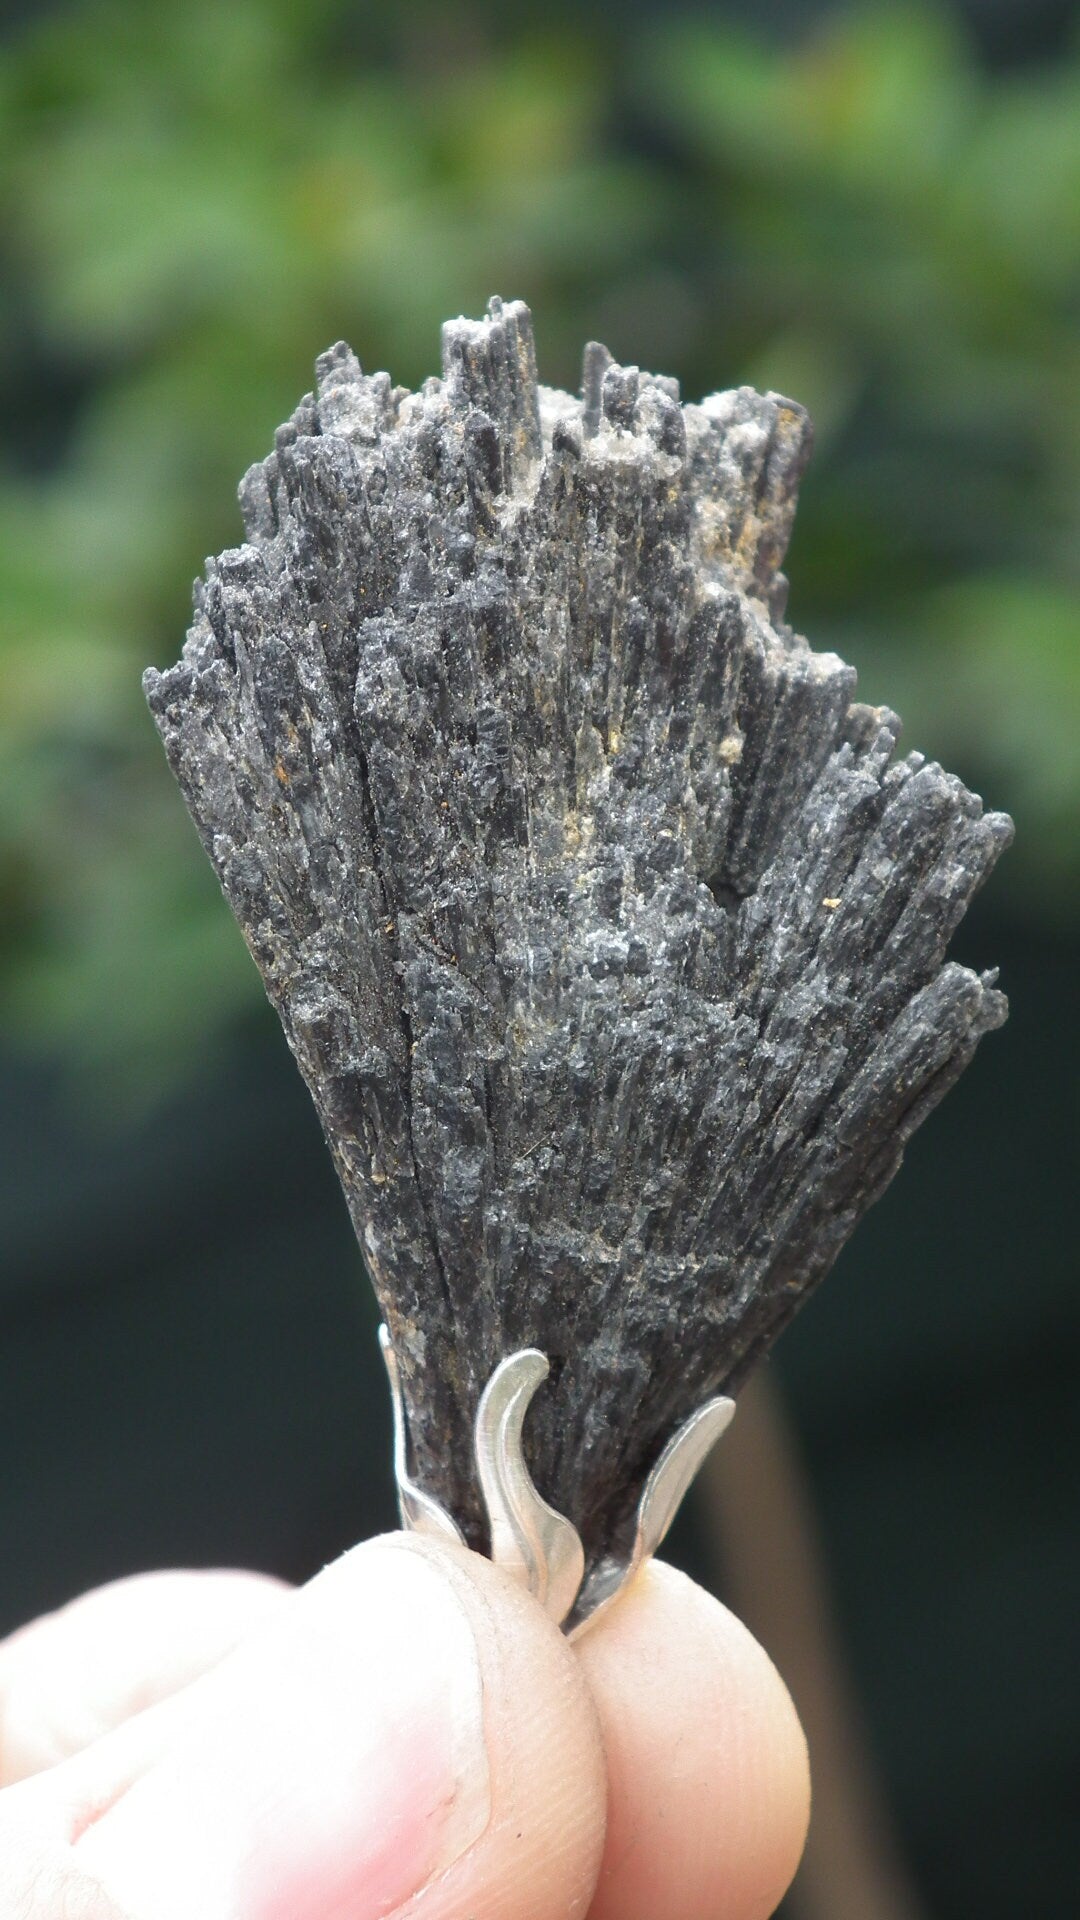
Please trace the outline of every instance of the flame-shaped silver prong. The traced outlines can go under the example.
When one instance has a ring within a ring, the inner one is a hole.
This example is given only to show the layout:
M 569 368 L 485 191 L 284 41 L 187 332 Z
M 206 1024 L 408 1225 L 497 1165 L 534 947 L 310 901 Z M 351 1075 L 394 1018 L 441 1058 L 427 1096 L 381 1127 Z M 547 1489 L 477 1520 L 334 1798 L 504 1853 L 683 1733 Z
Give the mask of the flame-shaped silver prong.
M 679 1429 L 665 1447 L 648 1478 L 639 1505 L 634 1543 L 628 1563 L 622 1564 L 612 1559 L 603 1563 L 592 1576 L 582 1597 L 582 1614 L 569 1635 L 574 1640 L 594 1624 L 633 1579 L 645 1561 L 660 1548 L 683 1499 L 713 1445 L 728 1427 L 735 1413 L 735 1400 L 721 1396 L 704 1403 Z
M 393 1408 L 394 1432 L 394 1469 L 400 1518 L 405 1530 L 465 1544 L 461 1531 L 452 1518 L 436 1500 L 413 1482 L 408 1472 L 408 1448 L 405 1412 L 398 1365 L 388 1328 L 382 1323 L 379 1328 L 379 1342 L 389 1382 Z
M 535 1392 L 550 1371 L 548 1359 L 538 1349 L 523 1349 L 504 1360 L 494 1371 L 481 1398 L 475 1422 L 475 1445 L 478 1474 L 489 1520 L 492 1560 L 525 1584 L 556 1624 L 561 1625 L 575 1604 L 584 1573 L 584 1548 L 575 1526 L 544 1501 L 531 1480 L 524 1458 L 522 1440 L 523 1421 Z

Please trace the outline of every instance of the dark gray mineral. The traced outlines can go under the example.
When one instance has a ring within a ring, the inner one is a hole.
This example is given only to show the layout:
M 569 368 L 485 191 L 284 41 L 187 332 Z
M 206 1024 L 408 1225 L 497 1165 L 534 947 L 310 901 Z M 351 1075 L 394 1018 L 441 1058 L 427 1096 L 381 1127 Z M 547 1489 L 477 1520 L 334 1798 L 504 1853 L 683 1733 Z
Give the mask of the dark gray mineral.
M 172 767 L 314 1098 L 401 1365 L 417 1478 L 484 1544 L 470 1433 L 479 1393 L 501 1357 L 534 1344 L 554 1363 L 528 1417 L 527 1450 L 536 1486 L 581 1529 L 590 1563 L 624 1542 L 643 1477 L 676 1427 L 709 1393 L 737 1384 L 770 1344 L 897 1170 L 906 1141 L 1007 1011 L 992 979 L 943 960 L 951 933 L 1011 833 L 1010 823 L 919 753 L 895 760 L 896 716 L 856 702 L 854 670 L 785 626 L 783 559 L 811 435 L 806 413 L 788 400 L 742 388 L 681 407 L 676 385 L 586 349 L 582 398 L 538 387 L 528 309 L 494 300 L 485 320 L 446 325 L 442 375 L 410 394 L 337 345 L 317 362 L 318 384 L 240 487 L 247 542 L 209 562 L 181 662 L 145 685 Z

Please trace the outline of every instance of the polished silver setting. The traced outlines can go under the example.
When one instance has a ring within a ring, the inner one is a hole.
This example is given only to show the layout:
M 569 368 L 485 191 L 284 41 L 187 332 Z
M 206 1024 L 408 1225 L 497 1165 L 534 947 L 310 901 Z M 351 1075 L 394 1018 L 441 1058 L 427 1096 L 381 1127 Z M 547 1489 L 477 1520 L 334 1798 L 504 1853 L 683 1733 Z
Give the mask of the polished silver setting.
M 514 1352 L 496 1367 L 481 1398 L 473 1431 L 477 1472 L 488 1519 L 492 1561 L 522 1583 L 555 1622 L 576 1639 L 609 1608 L 665 1538 L 683 1498 L 712 1447 L 729 1425 L 736 1407 L 732 1398 L 716 1397 L 703 1404 L 669 1441 L 647 1480 L 638 1508 L 634 1542 L 628 1561 L 608 1559 L 595 1568 L 583 1585 L 585 1554 L 578 1530 L 543 1499 L 531 1479 L 523 1454 L 523 1425 L 532 1398 L 551 1370 L 549 1360 L 536 1348 Z M 459 1527 L 439 1503 L 415 1484 L 409 1472 L 407 1426 L 397 1361 L 387 1328 L 381 1326 L 379 1337 L 390 1385 L 394 1415 L 394 1467 L 402 1525 L 406 1530 L 465 1543 Z

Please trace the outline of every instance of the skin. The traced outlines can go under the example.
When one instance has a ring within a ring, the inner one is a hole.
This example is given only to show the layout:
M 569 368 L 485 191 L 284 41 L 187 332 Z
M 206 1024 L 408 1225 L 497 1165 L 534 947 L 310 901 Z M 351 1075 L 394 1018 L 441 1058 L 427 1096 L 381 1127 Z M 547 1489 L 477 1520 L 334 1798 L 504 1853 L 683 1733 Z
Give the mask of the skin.
M 787 1888 L 801 1853 L 810 1805 L 805 1744 L 787 1693 L 763 1650 L 724 1608 L 669 1567 L 653 1563 L 591 1633 L 571 1647 L 530 1598 L 488 1562 L 460 1549 L 397 1535 L 363 1544 L 295 1593 L 254 1575 L 223 1573 L 149 1575 L 99 1590 L 0 1644 L 0 1912 L 14 1920 L 288 1920 L 642 1920 L 766 1920 Z

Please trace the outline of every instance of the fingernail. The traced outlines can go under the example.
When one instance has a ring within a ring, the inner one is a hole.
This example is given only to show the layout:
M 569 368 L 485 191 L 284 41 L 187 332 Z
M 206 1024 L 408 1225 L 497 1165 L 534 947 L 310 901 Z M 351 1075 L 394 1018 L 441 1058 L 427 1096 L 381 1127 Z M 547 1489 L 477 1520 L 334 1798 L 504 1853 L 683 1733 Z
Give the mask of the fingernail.
M 190 1690 L 190 1711 L 172 1747 L 77 1842 L 76 1855 L 118 1904 L 147 1920 L 315 1920 L 339 1910 L 354 1920 L 384 1920 L 441 1875 L 479 1839 L 491 1818 L 491 1782 L 484 1728 L 482 1671 L 471 1621 L 447 1573 L 418 1553 L 383 1545 L 348 1557 L 295 1597 L 275 1624 Z

